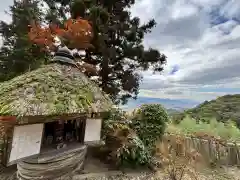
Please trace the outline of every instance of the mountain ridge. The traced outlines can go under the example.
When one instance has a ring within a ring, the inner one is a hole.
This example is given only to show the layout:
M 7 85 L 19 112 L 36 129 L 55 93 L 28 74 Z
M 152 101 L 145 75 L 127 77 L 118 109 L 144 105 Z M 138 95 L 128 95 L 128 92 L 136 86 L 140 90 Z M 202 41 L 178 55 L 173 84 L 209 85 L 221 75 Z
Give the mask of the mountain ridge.
M 183 113 L 190 115 L 195 118 L 202 119 L 216 118 L 219 121 L 226 122 L 230 120 L 231 120 L 235 121 L 239 128 L 240 126 L 240 94 L 234 94 L 232 95 L 227 95 L 221 96 L 213 100 L 203 102 L 195 107 L 187 110 Z
M 143 97 L 139 97 L 135 100 L 130 100 L 127 105 L 126 105 L 121 108 L 128 110 L 134 109 L 142 105 L 143 104 L 155 104 L 153 103 L 161 104 L 167 109 L 172 109 L 176 110 L 181 111 L 191 108 L 192 108 L 200 103 L 199 102 L 191 100 L 185 99 L 178 99 L 160 98 Z

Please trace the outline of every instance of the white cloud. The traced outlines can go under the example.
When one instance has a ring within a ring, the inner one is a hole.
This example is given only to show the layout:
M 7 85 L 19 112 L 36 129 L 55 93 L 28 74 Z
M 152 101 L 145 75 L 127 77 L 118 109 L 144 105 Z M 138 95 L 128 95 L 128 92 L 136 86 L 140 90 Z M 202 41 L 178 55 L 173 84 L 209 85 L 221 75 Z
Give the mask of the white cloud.
M 11 20 L 11 19 L 10 15 L 5 12 L 7 11 L 8 13 L 9 9 L 9 6 L 13 4 L 13 1 L 12 0 L 8 1 L 10 0 L 6 1 L 2 1 L 0 5 L 0 20 L 7 22 L 10 22 Z M 2 46 L 2 38 L 0 38 L 0 46 Z
M 172 13 L 172 19 L 180 19 L 193 16 L 195 14 L 198 12 L 198 7 L 194 6 L 195 5 L 186 4 L 182 1 L 176 1 L 174 5 L 173 6 L 174 11 L 173 9 Z
M 222 96 L 228 94 L 225 92 L 196 92 L 189 90 L 185 90 L 181 91 L 177 90 L 170 90 L 164 91 L 158 90 L 160 91 L 155 91 L 141 90 L 139 96 L 153 98 L 157 98 L 174 99 L 189 99 L 195 101 L 201 102 L 205 100 L 208 100 L 213 99 L 217 97 Z M 204 99 L 201 98 L 204 97 Z
M 226 4 L 223 7 L 220 12 L 221 12 L 221 14 L 229 18 L 235 17 L 236 18 L 239 20 L 240 20 L 240 1 L 238 0 L 228 0 Z
M 13 4 L 13 0 L 6 0 L 8 1 L 3 1 L 1 2 L 0 11 L 0 19 L 4 21 L 10 21 L 11 20 L 11 16 L 10 18 L 9 14 L 6 13 L 6 10 L 8 13 L 9 9 L 9 6 Z
M 144 79 L 141 88 L 140 96 L 145 96 L 180 99 L 184 98 L 202 101 L 206 99 L 210 99 L 229 93 L 229 91 L 223 92 L 209 91 L 199 93 L 198 89 L 204 87 L 207 91 L 207 88 L 238 88 L 240 94 L 240 72 L 239 74 L 240 62 L 240 1 L 236 0 L 214 0 L 210 1 L 206 0 L 169 0 L 171 1 L 161 0 L 157 1 L 151 0 L 143 0 L 133 7 L 133 15 L 139 16 L 144 21 L 151 18 L 155 18 L 158 24 L 151 34 L 147 36 L 144 42 L 146 46 L 151 46 L 157 48 L 168 57 L 168 62 L 162 75 L 153 75 L 149 72 L 144 73 Z M 172 66 L 176 64 L 181 68 L 173 75 L 169 75 Z M 140 13 L 144 10 L 151 13 L 144 14 Z

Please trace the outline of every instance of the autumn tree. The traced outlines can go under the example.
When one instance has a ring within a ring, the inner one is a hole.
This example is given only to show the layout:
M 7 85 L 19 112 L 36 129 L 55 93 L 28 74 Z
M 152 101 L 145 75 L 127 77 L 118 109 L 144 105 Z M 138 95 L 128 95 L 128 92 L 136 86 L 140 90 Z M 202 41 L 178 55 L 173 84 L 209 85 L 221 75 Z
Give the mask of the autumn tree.
M 28 38 L 28 33 L 29 29 L 28 24 L 33 20 L 41 21 L 40 16 L 41 18 L 42 14 L 39 8 L 39 2 L 35 0 L 36 1 L 30 0 L 21 1 L 15 0 L 12 6 L 10 6 L 10 10 L 9 14 L 12 18 L 11 22 L 7 22 L 1 21 L 0 24 L 0 33 L 3 40 L 3 44 L 0 50 L 0 81 L 8 80 L 18 75 L 30 70 L 38 68 L 42 63 L 44 63 L 47 58 L 45 53 L 40 53 L 40 49 L 38 46 L 31 43 Z
M 77 58 L 92 65 L 100 67 L 99 77 L 98 79 L 99 85 L 106 93 L 110 94 L 113 100 L 117 103 L 121 102 L 126 103 L 129 98 L 136 98 L 138 93 L 141 77 L 138 72 L 142 70 L 151 70 L 159 72 L 163 70 L 163 65 L 166 61 L 166 57 L 157 50 L 151 48 L 146 50 L 143 45 L 143 39 L 146 33 L 150 33 L 152 28 L 157 24 L 153 19 L 141 26 L 139 17 L 130 17 L 130 12 L 129 8 L 136 2 L 133 0 L 75 0 L 74 1 L 70 0 L 43 0 L 48 5 L 49 9 L 45 16 L 46 22 L 58 24 L 60 28 L 69 17 L 74 18 L 81 17 L 90 21 L 91 23 L 94 36 L 91 42 L 94 48 L 90 48 L 86 49 L 86 53 L 82 56 L 77 53 L 74 54 Z
M 75 19 L 69 19 L 64 22 L 64 27 L 62 28 L 55 24 L 51 23 L 47 26 L 43 27 L 37 21 L 32 21 L 30 26 L 30 30 L 28 34 L 30 41 L 34 44 L 39 46 L 43 52 L 50 54 L 58 51 L 59 47 L 67 47 L 70 51 L 75 49 L 80 50 L 85 50 L 93 47 L 90 42 L 93 37 L 92 28 L 88 21 L 79 17 Z M 84 73 L 89 77 L 93 76 L 97 76 L 99 73 L 97 68 L 93 65 L 80 60 L 74 64 Z
M 40 23 L 36 21 L 32 21 L 30 26 L 29 24 L 30 30 L 28 33 L 28 38 L 29 36 L 30 41 L 39 46 L 43 51 L 48 52 L 56 52 L 59 46 L 66 46 L 71 50 L 75 49 L 82 50 L 88 49 L 88 48 L 93 46 L 90 43 L 90 42 L 93 36 L 91 26 L 87 20 L 83 20 L 83 19 L 79 17 L 75 19 L 69 19 L 64 22 L 64 28 L 60 28 L 57 24 L 51 23 L 47 26 L 41 26 L 41 24 Z

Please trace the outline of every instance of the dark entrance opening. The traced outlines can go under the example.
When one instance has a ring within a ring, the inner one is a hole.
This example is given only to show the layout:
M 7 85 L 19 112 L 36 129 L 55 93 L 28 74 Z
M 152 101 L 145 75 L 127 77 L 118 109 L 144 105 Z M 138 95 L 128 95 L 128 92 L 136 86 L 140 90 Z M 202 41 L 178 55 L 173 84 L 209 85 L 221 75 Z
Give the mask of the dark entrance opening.
M 42 141 L 42 148 L 46 149 L 47 148 L 55 148 L 59 149 L 67 146 L 70 144 L 79 143 L 83 144 L 84 142 L 85 127 L 86 123 L 85 119 L 73 119 L 75 120 L 71 120 L 63 121 L 61 120 L 53 122 L 49 122 L 45 124 L 44 129 L 44 133 Z

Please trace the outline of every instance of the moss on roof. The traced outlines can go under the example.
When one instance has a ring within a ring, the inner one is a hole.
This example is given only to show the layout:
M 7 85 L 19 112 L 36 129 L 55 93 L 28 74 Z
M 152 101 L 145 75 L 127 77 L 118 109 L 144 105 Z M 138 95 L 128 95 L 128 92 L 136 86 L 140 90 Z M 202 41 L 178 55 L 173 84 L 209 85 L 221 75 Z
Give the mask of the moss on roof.
M 46 115 L 52 115 L 70 113 L 95 112 L 104 112 L 111 108 L 112 104 L 110 98 L 101 91 L 99 87 L 92 82 L 92 81 L 76 68 L 68 65 L 53 64 L 49 64 L 38 69 L 24 74 L 4 83 L 0 84 L 0 114 L 7 114 L 19 116 Z

